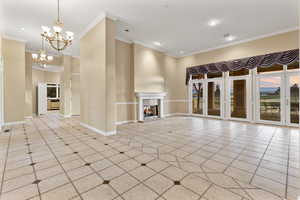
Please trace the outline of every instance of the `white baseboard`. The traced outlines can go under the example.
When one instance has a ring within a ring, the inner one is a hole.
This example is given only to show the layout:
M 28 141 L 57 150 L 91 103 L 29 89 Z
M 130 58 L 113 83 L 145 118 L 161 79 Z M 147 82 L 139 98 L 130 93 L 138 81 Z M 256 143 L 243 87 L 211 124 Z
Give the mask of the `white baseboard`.
M 17 121 L 13 122 L 4 122 L 3 126 L 4 125 L 5 126 L 9 126 L 16 125 L 23 124 L 26 122 L 24 121 Z
M 179 116 L 192 116 L 188 113 L 172 113 L 168 114 L 164 114 L 164 117 Z M 114 124 L 119 125 L 131 123 L 135 123 L 139 121 L 137 120 L 128 120 L 126 121 L 118 121 Z
M 177 116 L 192 116 L 188 113 L 171 113 L 163 115 L 166 117 Z
M 71 114 L 67 115 L 64 115 L 60 113 L 58 114 L 63 118 L 69 118 L 73 116 Z
M 112 131 L 108 132 L 103 131 L 91 126 L 84 123 L 80 123 L 80 125 L 93 131 L 97 133 L 101 134 L 105 136 L 109 136 L 117 134 L 116 133 L 116 131 Z
M 136 121 L 138 120 L 129 120 L 127 121 L 118 121 L 114 124 L 119 125 L 125 124 L 138 122 Z

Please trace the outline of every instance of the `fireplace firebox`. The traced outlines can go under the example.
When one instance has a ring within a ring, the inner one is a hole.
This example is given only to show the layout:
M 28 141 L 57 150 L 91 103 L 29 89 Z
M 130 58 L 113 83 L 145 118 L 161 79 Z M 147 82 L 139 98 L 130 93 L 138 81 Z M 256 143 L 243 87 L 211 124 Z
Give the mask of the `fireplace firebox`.
M 155 99 L 144 99 L 143 101 L 144 115 L 144 119 L 146 120 L 150 118 L 158 118 L 159 116 L 159 111 L 160 113 L 159 108 L 160 110 L 159 100 Z
M 163 112 L 164 98 L 166 95 L 166 93 L 136 93 L 136 95 L 138 99 L 138 121 L 152 120 L 156 119 L 163 118 Z

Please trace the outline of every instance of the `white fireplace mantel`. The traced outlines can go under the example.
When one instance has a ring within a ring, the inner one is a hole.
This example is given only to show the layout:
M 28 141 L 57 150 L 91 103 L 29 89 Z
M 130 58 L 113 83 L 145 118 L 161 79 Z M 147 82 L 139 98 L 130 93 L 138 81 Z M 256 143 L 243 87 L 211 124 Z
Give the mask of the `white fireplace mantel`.
M 136 92 L 136 96 L 138 99 L 138 121 L 144 121 L 144 106 L 143 104 L 144 100 L 149 99 L 155 99 L 159 100 L 160 111 L 159 114 L 159 118 L 163 118 L 164 116 L 164 99 L 166 95 L 166 93 L 164 92 Z

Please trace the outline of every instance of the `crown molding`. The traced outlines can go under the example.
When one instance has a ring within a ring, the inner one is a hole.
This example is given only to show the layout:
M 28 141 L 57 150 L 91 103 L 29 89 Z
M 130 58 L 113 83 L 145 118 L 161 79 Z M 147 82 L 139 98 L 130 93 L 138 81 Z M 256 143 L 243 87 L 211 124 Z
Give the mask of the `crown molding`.
M 131 40 L 120 37 L 116 36 L 118 37 L 115 37 L 115 39 L 126 43 L 131 44 L 134 42 L 132 41 Z
M 133 43 L 136 44 L 140 45 L 153 50 L 157 51 L 161 53 L 165 53 L 165 51 L 163 49 L 156 47 L 153 45 L 148 44 L 144 42 L 136 40 L 134 40 Z
M 117 21 L 118 19 L 119 18 L 115 16 L 106 12 L 103 12 L 97 16 L 92 22 L 87 25 L 83 31 L 79 34 L 78 33 L 78 38 L 79 40 L 85 35 L 100 22 L 104 19 L 106 18 L 110 19 L 114 21 Z
M 3 34 L 3 39 L 10 40 L 18 41 L 19 42 L 26 43 L 27 41 L 16 37 L 5 35 L 7 34 Z
M 33 69 L 42 71 L 53 72 L 62 72 L 64 70 L 63 67 L 52 65 L 47 65 L 50 67 L 45 68 L 41 68 L 41 67 L 37 65 L 33 65 L 32 68 Z
M 271 33 L 262 35 L 255 37 L 254 37 L 247 39 L 241 40 L 227 44 L 218 46 L 217 47 L 209 48 L 204 50 L 196 51 L 185 54 L 176 57 L 178 58 L 182 58 L 188 56 L 190 56 L 198 54 L 212 51 L 228 47 L 233 46 L 240 44 L 249 42 L 253 41 L 270 37 L 286 33 L 298 30 L 300 28 L 298 27 L 294 27 L 292 28 L 286 29 L 279 31 L 278 31 Z
M 178 56 L 169 52 L 165 49 L 157 47 L 156 47 L 153 45 L 147 44 L 143 42 L 135 40 L 134 39 L 133 43 L 136 44 L 140 45 L 144 47 L 148 48 L 163 54 L 167 56 L 169 56 L 175 58 L 179 58 Z
M 61 54 L 62 55 L 56 54 L 54 54 L 50 52 L 51 53 L 47 53 L 47 55 L 54 56 L 55 57 L 59 57 L 57 58 L 64 56 L 69 56 L 74 58 L 78 58 L 79 60 L 79 56 L 75 56 L 70 53 L 66 52 Z M 37 51 L 30 49 L 26 49 L 25 52 L 30 53 L 39 53 L 39 51 Z
M 80 59 L 80 56 L 76 56 L 78 55 L 74 56 L 71 57 L 75 58 Z
M 29 49 L 25 49 L 25 53 L 39 53 L 39 51 L 37 51 Z M 63 55 L 59 55 L 51 53 L 47 53 L 47 55 L 56 57 L 60 57 Z
M 104 13 L 102 13 L 96 17 L 91 23 L 87 25 L 84 29 L 78 36 L 79 40 L 94 27 L 101 21 L 106 17 L 106 14 Z

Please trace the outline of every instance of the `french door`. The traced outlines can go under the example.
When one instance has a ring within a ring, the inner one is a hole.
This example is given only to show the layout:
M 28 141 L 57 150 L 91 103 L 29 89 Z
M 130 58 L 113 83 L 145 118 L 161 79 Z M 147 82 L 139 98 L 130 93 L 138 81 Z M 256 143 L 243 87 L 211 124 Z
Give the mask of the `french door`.
M 257 75 L 256 80 L 257 87 L 256 94 L 257 101 L 256 102 L 256 117 L 257 121 L 267 123 L 277 124 L 281 125 L 284 124 L 284 87 L 283 89 L 284 83 L 284 77 L 282 73 L 268 73 L 270 74 Z
M 260 122 L 276 124 L 280 125 L 299 126 L 299 96 L 300 76 L 300 72 L 282 72 L 280 73 L 271 73 L 269 74 L 257 75 L 257 80 L 256 82 L 257 86 L 257 90 L 256 97 L 257 95 L 256 108 L 256 119 Z
M 223 92 L 223 79 L 221 78 L 215 78 L 211 79 L 207 79 L 206 90 L 207 91 L 206 93 L 207 95 L 206 100 L 207 116 L 219 118 L 222 118 L 223 116 L 223 107 L 224 103 Z
M 285 101 L 286 111 L 285 115 L 286 117 L 286 124 L 292 126 L 299 126 L 299 98 L 300 76 L 300 72 L 288 72 L 286 76 L 286 97 Z
M 209 79 L 193 81 L 190 86 L 191 109 L 190 112 L 194 115 L 207 116 L 211 117 L 220 118 L 223 116 L 223 103 L 222 103 L 224 99 L 223 96 L 223 79 L 215 78 L 213 79 Z
M 248 74 L 247 76 L 243 76 L 231 77 L 228 78 L 227 97 L 226 110 L 227 112 L 226 117 L 230 119 L 239 120 L 243 120 L 247 121 L 250 120 L 251 116 L 250 117 L 251 105 L 250 106 L 251 97 L 250 76 L 249 78 Z
M 300 127 L 299 112 L 300 104 L 299 105 L 300 82 L 300 72 L 298 68 L 293 69 L 289 69 L 288 66 L 283 66 L 281 70 L 269 72 L 270 71 L 254 71 L 248 74 L 238 75 L 228 73 L 227 75 L 215 78 L 209 78 L 207 74 L 200 79 L 191 80 L 190 85 L 190 104 L 189 108 L 192 115 L 217 118 L 257 122 L 267 124 L 285 125 L 290 126 Z
M 206 112 L 205 102 L 206 96 L 204 90 L 206 91 L 206 81 L 202 80 L 198 81 L 198 80 L 191 84 L 191 89 L 190 91 L 192 103 L 191 106 L 191 112 L 192 114 L 204 116 Z

